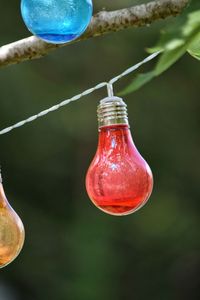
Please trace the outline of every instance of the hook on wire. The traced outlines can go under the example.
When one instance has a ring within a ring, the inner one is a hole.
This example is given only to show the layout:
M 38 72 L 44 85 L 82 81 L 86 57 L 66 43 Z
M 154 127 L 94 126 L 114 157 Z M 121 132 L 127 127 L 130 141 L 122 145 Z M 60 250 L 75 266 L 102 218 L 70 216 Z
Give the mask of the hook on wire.
M 113 84 L 109 82 L 108 81 L 107 86 L 108 97 L 113 97 L 114 95 L 113 88 Z

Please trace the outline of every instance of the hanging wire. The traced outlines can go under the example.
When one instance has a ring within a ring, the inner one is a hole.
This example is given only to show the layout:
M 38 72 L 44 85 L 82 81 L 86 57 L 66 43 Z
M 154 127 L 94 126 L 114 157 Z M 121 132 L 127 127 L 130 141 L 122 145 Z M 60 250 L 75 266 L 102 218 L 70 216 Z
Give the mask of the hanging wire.
M 108 97 L 113 97 L 114 95 L 113 89 L 113 85 L 111 83 L 107 83 L 107 89 Z
M 150 61 L 159 55 L 161 51 L 159 51 L 150 55 L 140 62 L 134 65 L 126 70 L 122 73 L 113 78 L 108 82 L 104 82 L 100 83 L 93 87 L 84 91 L 81 93 L 63 101 L 58 104 L 51 107 L 47 109 L 42 111 L 39 113 L 19 122 L 0 131 L 0 135 L 2 135 L 8 133 L 14 129 L 21 127 L 28 123 L 32 122 L 39 118 L 44 116 L 51 112 L 55 111 L 62 107 L 67 105 L 70 103 L 78 100 L 85 96 L 90 94 L 99 89 L 104 88 L 102 87 L 107 87 L 108 95 L 113 96 L 113 84 L 123 77 L 124 77 L 138 69 L 141 66 L 146 63 Z

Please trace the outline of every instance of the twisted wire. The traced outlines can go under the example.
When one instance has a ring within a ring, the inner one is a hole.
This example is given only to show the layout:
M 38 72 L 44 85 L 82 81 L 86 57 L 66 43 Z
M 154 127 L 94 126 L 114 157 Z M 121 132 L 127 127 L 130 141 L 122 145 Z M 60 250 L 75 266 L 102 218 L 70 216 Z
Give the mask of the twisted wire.
M 105 87 L 109 88 L 111 92 L 112 86 L 112 85 L 125 76 L 126 76 L 138 69 L 139 67 L 155 58 L 156 57 L 160 54 L 160 50 L 150 55 L 143 60 L 129 68 L 122 72 L 122 73 L 111 79 L 107 82 L 102 82 L 93 87 L 86 90 L 79 94 L 72 97 L 61 102 L 30 117 L 15 124 L 5 128 L 0 131 L 0 135 L 6 134 L 13 130 L 14 129 L 21 127 L 28 123 L 35 121 L 35 120 L 59 109 L 60 108 L 80 99 L 85 96 L 90 94 L 97 90 L 102 88 Z

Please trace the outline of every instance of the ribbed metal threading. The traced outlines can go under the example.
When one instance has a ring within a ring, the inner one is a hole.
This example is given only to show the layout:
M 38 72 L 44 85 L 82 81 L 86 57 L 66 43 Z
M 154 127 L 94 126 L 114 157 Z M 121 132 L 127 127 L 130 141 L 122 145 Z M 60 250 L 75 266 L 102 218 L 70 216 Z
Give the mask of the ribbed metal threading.
M 101 100 L 97 110 L 99 128 L 105 126 L 121 124 L 129 125 L 128 119 L 127 106 L 123 100 L 121 99 L 123 98 L 115 97 L 108 97 L 102 100 Z

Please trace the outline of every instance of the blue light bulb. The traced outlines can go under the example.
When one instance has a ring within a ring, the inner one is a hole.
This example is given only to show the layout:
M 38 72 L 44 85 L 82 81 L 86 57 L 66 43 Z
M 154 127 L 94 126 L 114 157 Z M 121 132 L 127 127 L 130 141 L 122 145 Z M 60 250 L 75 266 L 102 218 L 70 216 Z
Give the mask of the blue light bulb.
M 64 43 L 69 42 L 75 39 L 81 35 L 85 31 L 89 24 L 92 16 L 93 5 L 92 4 L 92 0 L 21 0 L 21 11 L 23 19 L 26 25 L 31 32 L 35 35 L 47 42 L 52 43 Z

